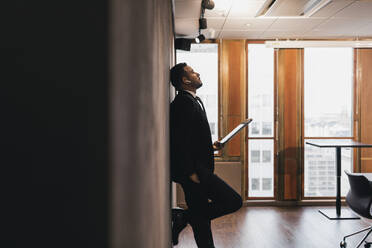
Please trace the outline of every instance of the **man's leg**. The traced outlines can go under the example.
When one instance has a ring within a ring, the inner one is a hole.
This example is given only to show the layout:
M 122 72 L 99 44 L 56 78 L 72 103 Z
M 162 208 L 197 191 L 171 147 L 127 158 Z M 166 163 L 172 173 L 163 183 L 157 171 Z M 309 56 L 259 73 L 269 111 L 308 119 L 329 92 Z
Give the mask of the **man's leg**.
M 232 213 L 241 208 L 242 204 L 242 199 L 239 194 L 226 183 L 216 175 L 211 174 L 205 182 L 200 183 L 195 183 L 190 180 L 182 185 L 185 193 L 186 202 L 189 208 L 188 211 L 189 220 L 188 221 L 191 225 L 193 229 L 195 239 L 199 248 L 210 248 L 214 247 L 213 242 L 213 238 L 211 230 L 210 221 L 221 216 Z M 210 198 L 211 202 L 208 201 Z
M 195 240 L 198 247 L 199 248 L 212 248 L 216 247 L 214 246 L 213 237 L 211 229 L 211 221 L 209 220 L 203 219 L 199 219 L 195 220 L 195 217 L 190 223 L 191 226 L 193 230 Z
M 202 188 L 203 187 L 205 191 L 207 196 L 211 201 L 208 205 L 206 212 L 210 220 L 232 213 L 236 211 L 242 207 L 242 199 L 240 195 L 225 182 L 220 178 L 214 174 L 209 177 L 207 181 L 202 183 Z
M 173 245 L 177 245 L 178 243 L 178 238 L 181 231 L 187 226 L 188 220 L 187 211 L 184 210 L 179 208 L 175 208 L 173 209 L 172 210 L 172 241 Z
M 199 248 L 214 248 L 213 238 L 211 229 L 211 225 L 209 217 L 205 213 L 208 211 L 209 205 L 208 199 L 200 183 L 195 183 L 190 180 L 182 185 L 185 195 L 185 199 L 188 206 L 187 214 L 189 222 L 193 230 L 194 236 L 196 243 Z

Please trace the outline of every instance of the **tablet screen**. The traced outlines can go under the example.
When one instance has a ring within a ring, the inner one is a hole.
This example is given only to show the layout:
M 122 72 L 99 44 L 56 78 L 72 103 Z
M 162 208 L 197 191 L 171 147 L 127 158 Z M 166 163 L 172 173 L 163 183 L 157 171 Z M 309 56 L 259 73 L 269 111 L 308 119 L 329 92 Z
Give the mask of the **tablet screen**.
M 252 120 L 254 119 L 250 118 L 246 120 L 241 123 L 228 134 L 223 138 L 220 141 L 221 144 L 225 144 L 227 142 L 233 137 L 240 131 L 245 127 L 251 122 L 252 122 Z

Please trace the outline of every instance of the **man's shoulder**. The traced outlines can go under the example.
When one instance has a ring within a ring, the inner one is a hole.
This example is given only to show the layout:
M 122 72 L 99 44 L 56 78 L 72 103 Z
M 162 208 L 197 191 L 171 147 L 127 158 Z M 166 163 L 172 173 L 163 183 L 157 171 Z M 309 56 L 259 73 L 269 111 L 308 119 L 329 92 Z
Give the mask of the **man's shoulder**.
M 175 98 L 172 102 L 173 105 L 194 105 L 195 100 L 192 95 L 187 93 L 181 92 L 177 94 Z

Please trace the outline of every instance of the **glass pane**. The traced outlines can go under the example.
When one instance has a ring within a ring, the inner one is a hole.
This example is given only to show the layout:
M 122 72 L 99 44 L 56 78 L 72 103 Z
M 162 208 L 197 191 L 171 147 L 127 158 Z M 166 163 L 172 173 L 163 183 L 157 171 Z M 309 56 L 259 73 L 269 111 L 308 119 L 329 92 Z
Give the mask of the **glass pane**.
M 258 178 L 252 178 L 251 185 L 251 189 L 254 191 L 260 190 L 260 179 Z
M 264 44 L 249 44 L 248 47 L 248 117 L 253 118 L 253 122 L 249 126 L 249 137 L 273 137 L 274 122 L 273 120 L 274 100 L 273 90 L 274 84 L 274 50 L 271 48 L 266 48 Z
M 304 59 L 304 105 L 305 137 L 352 137 L 352 102 L 353 64 L 352 48 L 305 48 Z
M 189 51 L 178 50 L 176 55 L 177 59 L 177 63 L 185 62 L 193 68 L 196 72 L 200 73 L 200 77 L 203 83 L 203 86 L 197 90 L 197 94 L 201 99 L 205 107 L 212 135 L 212 141 L 218 140 L 218 44 L 191 44 L 191 50 Z
M 304 196 L 307 197 L 332 197 L 336 196 L 336 173 L 335 148 L 320 148 L 309 145 L 305 145 L 305 157 Z M 341 196 L 346 196 L 349 189 L 349 183 L 347 177 L 344 172 L 344 170 L 352 171 L 352 149 L 342 148 L 341 151 Z
M 262 181 L 262 189 L 265 190 L 271 190 L 273 185 L 272 184 L 272 178 L 263 178 Z
M 249 186 L 248 197 L 273 197 L 274 195 L 273 185 L 274 173 L 274 162 L 273 158 L 274 148 L 274 144 L 273 140 L 255 140 L 251 139 L 249 142 L 249 173 L 249 179 Z

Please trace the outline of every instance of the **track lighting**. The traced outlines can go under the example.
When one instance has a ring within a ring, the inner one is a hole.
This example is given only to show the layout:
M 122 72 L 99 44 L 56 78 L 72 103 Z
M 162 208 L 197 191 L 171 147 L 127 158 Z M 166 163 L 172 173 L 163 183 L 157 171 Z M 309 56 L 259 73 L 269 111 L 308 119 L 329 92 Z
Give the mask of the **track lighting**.
M 178 38 L 176 39 L 175 40 L 175 49 L 183 50 L 188 51 L 190 51 L 191 47 L 191 44 L 194 39 Z
M 199 29 L 207 29 L 207 19 L 203 17 L 202 16 L 199 20 Z
M 203 0 L 202 2 L 202 6 L 204 9 L 208 9 L 210 10 L 214 8 L 215 4 L 212 0 Z
M 195 38 L 196 43 L 200 43 L 205 40 L 205 36 L 202 34 L 199 35 L 199 36 Z

